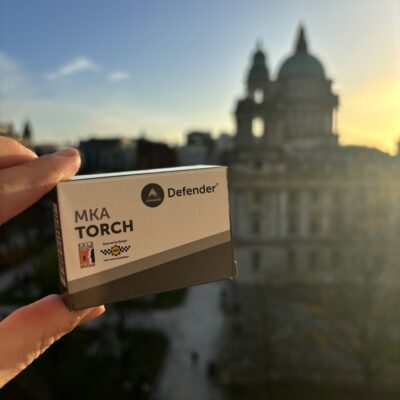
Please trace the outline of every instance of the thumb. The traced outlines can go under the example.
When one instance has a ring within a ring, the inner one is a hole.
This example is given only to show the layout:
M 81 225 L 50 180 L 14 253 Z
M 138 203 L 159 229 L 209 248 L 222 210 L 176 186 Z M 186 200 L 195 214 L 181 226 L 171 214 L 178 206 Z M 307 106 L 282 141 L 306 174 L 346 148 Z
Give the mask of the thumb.
M 69 311 L 65 305 L 60 295 L 50 295 L 34 303 L 19 309 L 0 322 L 0 388 L 24 369 L 37 358 L 51 345 L 57 340 L 80 324 L 101 315 L 105 310 L 103 306 L 87 309 L 75 311 Z

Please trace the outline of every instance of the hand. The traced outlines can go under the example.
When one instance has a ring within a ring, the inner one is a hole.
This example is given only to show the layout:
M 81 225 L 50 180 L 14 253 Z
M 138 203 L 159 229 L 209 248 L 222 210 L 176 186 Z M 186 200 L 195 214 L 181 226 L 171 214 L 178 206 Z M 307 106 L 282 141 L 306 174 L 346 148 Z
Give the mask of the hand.
M 0 388 L 13 378 L 43 353 L 50 345 L 82 323 L 89 321 L 102 314 L 105 310 L 104 306 L 76 311 L 68 311 L 60 295 L 51 295 L 19 309 L 0 322 Z M 34 203 L 55 186 L 60 180 L 70 178 L 78 171 L 80 164 L 79 153 L 73 149 L 68 149 L 38 158 L 36 154 L 10 138 L 0 137 L 0 225 L 7 221 Z

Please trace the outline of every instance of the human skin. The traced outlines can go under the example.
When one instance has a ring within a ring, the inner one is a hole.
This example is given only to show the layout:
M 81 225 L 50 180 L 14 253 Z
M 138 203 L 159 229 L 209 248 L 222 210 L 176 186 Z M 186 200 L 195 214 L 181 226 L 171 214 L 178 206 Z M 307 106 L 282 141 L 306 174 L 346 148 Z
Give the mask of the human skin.
M 65 305 L 62 296 L 53 294 L 21 308 L 12 313 L 0 322 L 0 388 L 2 387 L 30 364 L 57 340 L 74 329 L 79 325 L 100 316 L 105 310 L 104 306 L 75 311 L 69 311 Z M 39 157 L 34 153 L 13 139 L 0 136 L 0 226 L 33 204 L 54 187 L 60 180 L 69 179 L 78 171 L 80 164 L 80 159 L 78 151 L 74 149 L 66 149 L 56 153 Z

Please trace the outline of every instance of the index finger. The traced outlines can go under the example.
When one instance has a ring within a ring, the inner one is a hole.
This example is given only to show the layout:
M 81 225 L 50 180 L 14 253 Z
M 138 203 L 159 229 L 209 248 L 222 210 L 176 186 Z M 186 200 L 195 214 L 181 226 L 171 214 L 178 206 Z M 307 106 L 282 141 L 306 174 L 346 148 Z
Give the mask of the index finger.
M 0 224 L 4 223 L 34 203 L 53 188 L 60 180 L 71 178 L 78 171 L 80 164 L 80 159 L 78 151 L 74 149 L 66 149 L 53 154 L 43 156 L 15 167 L 0 170 Z

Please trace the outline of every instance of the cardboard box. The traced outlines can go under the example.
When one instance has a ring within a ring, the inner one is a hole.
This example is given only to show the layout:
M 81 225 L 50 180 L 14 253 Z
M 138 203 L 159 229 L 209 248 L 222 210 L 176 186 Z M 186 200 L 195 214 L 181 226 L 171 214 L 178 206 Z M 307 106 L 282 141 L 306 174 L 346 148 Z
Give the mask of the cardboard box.
M 66 294 L 66 303 L 70 309 L 78 309 L 219 280 L 236 276 L 237 272 L 233 256 L 229 212 L 227 178 L 227 168 L 216 166 L 194 166 L 96 175 L 78 176 L 68 181 L 61 182 L 56 186 L 53 207 L 61 282 Z

